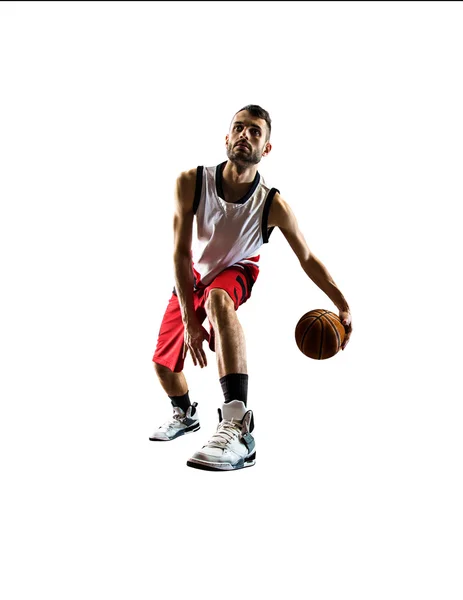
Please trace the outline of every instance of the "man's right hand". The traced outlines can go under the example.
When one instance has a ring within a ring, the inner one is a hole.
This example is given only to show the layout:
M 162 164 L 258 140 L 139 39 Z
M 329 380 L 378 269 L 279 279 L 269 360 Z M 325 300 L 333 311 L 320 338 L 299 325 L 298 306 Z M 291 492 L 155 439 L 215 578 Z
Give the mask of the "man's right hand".
M 207 366 L 207 361 L 205 353 L 202 346 L 204 340 L 209 340 L 209 335 L 205 328 L 197 321 L 192 321 L 185 325 L 184 337 L 183 358 L 184 360 L 189 349 L 195 367 L 199 363 L 201 368 Z

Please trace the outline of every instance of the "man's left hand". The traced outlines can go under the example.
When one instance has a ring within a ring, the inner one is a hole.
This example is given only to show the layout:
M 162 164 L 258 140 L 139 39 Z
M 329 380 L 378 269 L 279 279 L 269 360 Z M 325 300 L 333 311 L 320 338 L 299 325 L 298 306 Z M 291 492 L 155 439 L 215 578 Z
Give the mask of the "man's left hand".
M 350 311 L 341 311 L 340 309 L 339 314 L 340 320 L 344 327 L 345 331 L 345 337 L 341 349 L 344 350 L 348 343 L 353 329 L 352 326 L 352 317 Z

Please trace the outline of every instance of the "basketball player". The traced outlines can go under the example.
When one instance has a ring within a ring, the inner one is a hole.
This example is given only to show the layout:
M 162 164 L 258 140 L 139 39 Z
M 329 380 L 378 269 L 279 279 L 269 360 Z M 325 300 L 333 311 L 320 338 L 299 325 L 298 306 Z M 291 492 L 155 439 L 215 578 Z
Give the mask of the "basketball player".
M 346 347 L 352 331 L 352 320 L 348 304 L 323 264 L 309 249 L 291 209 L 278 190 L 267 186 L 257 169 L 260 160 L 271 152 L 271 120 L 267 111 L 256 105 L 248 105 L 235 114 L 225 140 L 228 160 L 214 167 L 198 167 L 183 173 L 177 178 L 174 220 L 174 272 L 175 286 L 162 321 L 153 361 L 158 378 L 173 407 L 173 416 L 154 432 L 150 441 L 169 441 L 198 430 L 200 426 L 196 402 L 191 404 L 187 382 L 183 372 L 184 362 L 188 351 L 195 366 L 204 367 L 208 364 L 202 342 L 207 341 L 210 349 L 216 353 L 220 381 L 224 396 L 217 430 L 206 444 L 187 461 L 187 465 L 196 468 L 216 471 L 233 470 L 254 465 L 256 458 L 253 412 L 247 408 L 248 375 L 244 334 L 236 313 L 240 305 L 248 300 L 259 273 L 259 248 L 268 241 L 274 227 L 279 227 L 307 275 L 337 305 L 346 333 L 342 348 Z M 196 231 L 196 243 L 192 248 L 194 223 Z M 207 316 L 209 332 L 201 325 Z

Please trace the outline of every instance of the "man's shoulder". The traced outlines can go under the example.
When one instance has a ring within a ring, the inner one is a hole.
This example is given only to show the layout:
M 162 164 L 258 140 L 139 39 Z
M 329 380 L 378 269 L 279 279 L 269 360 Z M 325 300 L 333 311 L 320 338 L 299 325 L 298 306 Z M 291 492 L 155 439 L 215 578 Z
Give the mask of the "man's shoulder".
M 280 190 L 276 190 L 273 196 L 272 203 L 272 207 L 274 207 L 277 209 L 285 209 L 288 205 L 288 204 L 283 198 L 279 191 Z
M 191 169 L 180 172 L 177 178 L 177 188 L 181 195 L 184 196 L 190 197 L 194 195 L 196 183 L 197 175 L 197 167 Z
M 195 194 L 196 180 L 197 168 L 190 169 L 180 172 L 176 181 L 176 191 L 177 205 L 181 208 L 182 212 L 190 212 L 193 208 Z
M 287 217 L 290 210 L 289 204 L 283 198 L 278 189 L 273 197 L 269 213 L 269 219 L 268 217 L 269 226 L 275 226 L 279 227 L 285 222 Z
M 196 180 L 197 171 L 197 167 L 194 167 L 194 168 L 180 172 L 177 178 L 177 182 L 186 185 L 193 183 L 194 184 Z

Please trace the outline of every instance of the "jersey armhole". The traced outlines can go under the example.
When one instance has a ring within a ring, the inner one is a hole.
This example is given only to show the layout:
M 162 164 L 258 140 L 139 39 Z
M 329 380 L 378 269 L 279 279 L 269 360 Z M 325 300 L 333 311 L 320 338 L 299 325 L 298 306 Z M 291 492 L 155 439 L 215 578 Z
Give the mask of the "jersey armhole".
M 276 193 L 279 193 L 279 190 L 273 187 L 268 193 L 263 210 L 262 221 L 262 233 L 263 243 L 268 243 L 269 239 L 274 227 L 268 228 L 268 218 L 270 210 L 271 205 L 274 197 Z
M 204 166 L 198 166 L 197 168 L 196 179 L 195 192 L 193 206 L 193 213 L 196 214 L 200 202 L 202 189 L 203 173 Z

